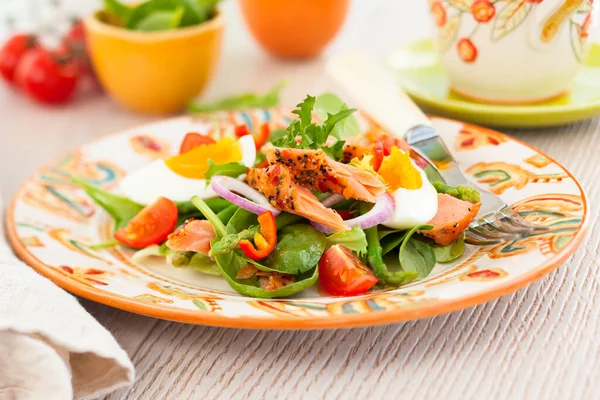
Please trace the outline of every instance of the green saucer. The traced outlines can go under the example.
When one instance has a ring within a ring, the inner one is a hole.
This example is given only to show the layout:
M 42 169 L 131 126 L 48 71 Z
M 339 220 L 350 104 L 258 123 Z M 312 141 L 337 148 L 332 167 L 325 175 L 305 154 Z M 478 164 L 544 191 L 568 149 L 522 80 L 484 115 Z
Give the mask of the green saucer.
M 400 84 L 413 100 L 427 112 L 484 125 L 518 128 L 553 126 L 586 119 L 600 114 L 600 44 L 592 44 L 589 55 L 582 69 L 572 82 L 572 89 L 569 93 L 545 102 L 529 105 L 498 105 L 477 102 L 464 97 L 450 90 L 448 80 L 437 60 L 432 41 L 428 38 L 392 52 L 386 59 L 386 64 L 398 73 Z

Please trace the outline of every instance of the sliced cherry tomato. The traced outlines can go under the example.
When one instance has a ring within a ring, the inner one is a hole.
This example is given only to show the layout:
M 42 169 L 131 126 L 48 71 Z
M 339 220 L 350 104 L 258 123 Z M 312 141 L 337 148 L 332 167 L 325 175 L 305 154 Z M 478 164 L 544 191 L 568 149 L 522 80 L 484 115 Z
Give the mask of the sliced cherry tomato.
M 331 247 L 324 253 L 319 262 L 319 280 L 322 287 L 329 293 L 333 295 L 347 296 L 358 295 L 364 293 L 375 285 L 379 280 L 368 267 L 346 247 L 338 244 Z
M 125 228 L 120 228 L 115 232 L 114 237 L 120 243 L 133 248 L 144 248 L 153 244 L 159 244 L 165 241 L 175 228 L 177 222 L 178 214 L 177 207 L 174 202 L 161 196 L 158 200 L 143 209 L 129 222 Z
M 213 144 L 217 142 L 208 135 L 202 135 L 195 132 L 191 132 L 186 134 L 181 144 L 179 154 L 185 153 L 201 145 Z
M 37 39 L 34 35 L 20 34 L 11 37 L 0 49 L 0 74 L 8 83 L 15 83 L 15 76 L 17 68 L 24 55 L 29 51 L 36 48 L 39 48 L 39 43 Z
M 257 151 L 261 149 L 263 145 L 267 142 L 270 136 L 270 127 L 268 123 L 263 123 L 261 125 L 258 133 L 253 134 L 253 136 L 255 143 Z
M 244 124 L 243 124 L 235 127 L 235 133 L 236 137 L 240 138 L 244 136 L 249 135 L 250 133 L 248 126 Z
M 63 103 L 71 99 L 75 93 L 79 77 L 79 68 L 75 61 L 72 57 L 68 56 L 54 54 L 42 49 L 35 49 L 27 52 L 19 64 L 16 73 L 16 81 L 19 86 L 25 90 L 28 95 L 37 100 L 44 103 Z
M 377 141 L 374 146 L 373 151 L 373 157 L 372 161 L 373 165 L 373 169 L 377 172 L 380 168 L 384 157 L 384 149 L 383 145 L 381 141 Z
M 275 219 L 271 211 L 262 212 L 258 217 L 258 221 L 260 225 L 261 234 L 254 234 L 254 244 L 248 240 L 239 240 L 239 246 L 247 256 L 254 260 L 259 260 L 266 257 L 275 249 L 277 242 L 277 228 Z

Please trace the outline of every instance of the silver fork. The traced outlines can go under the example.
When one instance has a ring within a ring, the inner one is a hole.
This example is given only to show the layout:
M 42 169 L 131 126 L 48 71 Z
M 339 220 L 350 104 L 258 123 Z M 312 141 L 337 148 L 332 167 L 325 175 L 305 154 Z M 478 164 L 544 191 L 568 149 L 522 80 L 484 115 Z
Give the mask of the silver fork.
M 379 124 L 392 134 L 406 139 L 413 148 L 429 162 L 430 166 L 425 171 L 452 186 L 466 186 L 476 188 L 481 194 L 481 207 L 477 217 L 471 224 L 466 234 L 470 242 L 485 244 L 514 239 L 524 234 L 529 234 L 549 230 L 544 226 L 532 224 L 524 219 L 500 198 L 492 193 L 475 185 L 467 179 L 427 117 L 423 113 L 401 89 L 394 79 L 380 66 L 363 53 L 357 52 L 346 52 L 334 56 L 327 62 L 327 72 L 360 106 L 362 110 L 366 112 Z M 449 167 L 441 171 L 434 165 L 442 162 Z
M 478 190 L 481 195 L 481 207 L 476 219 L 470 224 L 470 228 L 466 233 L 468 238 L 471 242 L 484 244 L 513 239 L 524 234 L 530 234 L 549 230 L 546 226 L 533 224 L 523 218 L 498 196 L 474 184 L 468 180 L 447 148 L 443 141 L 434 128 L 430 126 L 419 125 L 412 128 L 406 133 L 405 138 L 412 147 L 427 160 L 429 164 L 442 179 L 447 184 L 451 186 L 466 186 Z M 431 161 L 442 163 L 447 166 L 443 171 L 438 170 Z

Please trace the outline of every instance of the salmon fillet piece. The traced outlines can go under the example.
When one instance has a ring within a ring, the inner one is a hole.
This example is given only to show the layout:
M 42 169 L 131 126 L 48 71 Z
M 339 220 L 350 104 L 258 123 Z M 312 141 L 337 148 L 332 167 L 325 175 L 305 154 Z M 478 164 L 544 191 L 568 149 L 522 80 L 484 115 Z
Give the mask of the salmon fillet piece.
M 476 216 L 480 209 L 481 203 L 476 204 L 458 199 L 446 194 L 438 193 L 438 209 L 436 214 L 432 220 L 427 223 L 435 228 L 428 231 L 420 231 L 421 234 L 434 240 L 438 243 L 445 246 L 450 244 L 455 241 L 460 234 L 466 229 Z
M 176 229 L 173 233 L 169 235 L 166 244 L 169 249 L 179 251 L 192 251 L 208 255 L 210 248 L 210 241 L 216 237 L 214 229 L 211 223 L 206 220 L 200 220 L 190 219 Z
M 246 182 L 251 186 L 260 191 L 269 201 L 274 207 L 287 212 L 299 215 L 316 222 L 320 223 L 338 231 L 344 230 L 348 229 L 340 215 L 333 210 L 322 205 L 316 197 L 307 189 L 296 184 L 292 179 L 292 172 L 284 165 L 277 164 L 271 165 L 266 168 L 257 168 L 249 169 L 246 176 Z
M 303 187 L 314 191 L 338 193 L 348 199 L 352 198 L 368 202 L 375 203 L 377 198 L 385 193 L 387 187 L 374 174 L 356 167 L 337 162 L 328 157 L 323 150 L 314 150 L 279 148 L 267 144 L 262 150 L 271 165 L 284 165 L 292 172 L 295 181 Z

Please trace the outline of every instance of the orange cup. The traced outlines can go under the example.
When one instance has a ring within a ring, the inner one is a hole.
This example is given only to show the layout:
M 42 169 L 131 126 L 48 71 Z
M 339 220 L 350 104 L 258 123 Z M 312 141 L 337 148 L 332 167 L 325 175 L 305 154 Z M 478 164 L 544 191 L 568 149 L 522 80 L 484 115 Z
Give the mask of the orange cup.
M 349 0 L 240 0 L 242 13 L 251 32 L 260 45 L 275 56 L 291 59 L 305 59 L 312 58 L 320 54 L 325 47 L 335 36 L 341 28 L 346 17 L 349 5 Z

